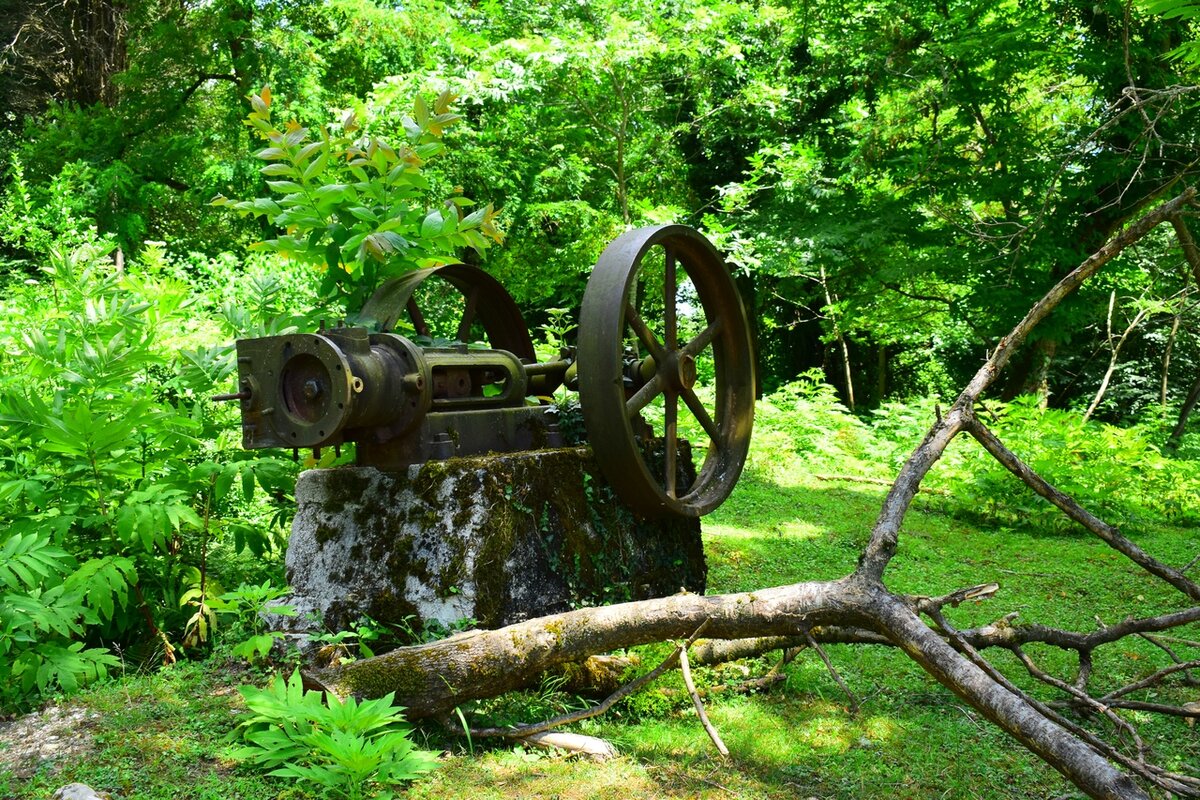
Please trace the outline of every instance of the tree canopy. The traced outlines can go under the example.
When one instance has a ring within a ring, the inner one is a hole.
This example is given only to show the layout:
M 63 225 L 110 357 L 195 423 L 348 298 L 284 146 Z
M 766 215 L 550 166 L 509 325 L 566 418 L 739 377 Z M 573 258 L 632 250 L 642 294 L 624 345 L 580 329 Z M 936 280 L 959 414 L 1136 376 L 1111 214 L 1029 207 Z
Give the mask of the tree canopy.
M 247 198 L 265 195 L 253 132 L 242 123 L 248 97 L 269 86 L 277 118 L 316 126 L 349 109 L 375 134 L 400 134 L 414 95 L 454 94 L 461 123 L 446 131 L 447 152 L 429 174 L 432 195 L 453 190 L 499 209 L 508 242 L 483 259 L 537 319 L 548 308 L 577 307 L 584 276 L 603 244 L 628 225 L 671 220 L 699 225 L 729 254 L 752 308 L 767 390 L 820 365 L 848 401 L 872 406 L 896 394 L 949 389 L 1046 285 L 1167 188 L 1193 178 L 1197 121 L 1191 5 L 1052 2 L 807 3 L 723 2 L 481 3 L 459 8 L 424 1 L 397 7 L 368 0 L 116 4 L 106 0 L 8 0 L 0 88 L 8 148 L 6 210 L 5 252 L 16 263 L 39 250 L 37 228 L 95 226 L 132 254 L 153 239 L 183 251 L 234 252 L 272 232 L 207 205 L 214 195 Z M 1007 392 L 1040 391 L 1056 406 L 1085 405 L 1100 380 L 1113 329 L 1138 321 L 1123 350 L 1118 376 L 1097 413 L 1112 419 L 1187 393 L 1186 381 L 1160 380 L 1160 373 L 1189 369 L 1197 359 L 1197 328 L 1185 262 L 1163 236 L 1126 257 L 1115 279 L 1078 297 L 1039 334 Z

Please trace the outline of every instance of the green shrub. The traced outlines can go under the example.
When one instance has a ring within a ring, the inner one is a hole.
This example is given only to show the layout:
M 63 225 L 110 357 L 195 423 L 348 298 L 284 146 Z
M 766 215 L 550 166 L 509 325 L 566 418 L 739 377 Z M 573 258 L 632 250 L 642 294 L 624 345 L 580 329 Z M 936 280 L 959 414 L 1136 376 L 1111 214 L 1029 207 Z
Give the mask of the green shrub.
M 252 248 L 276 252 L 322 269 L 322 295 L 343 300 L 347 311 L 357 312 L 383 280 L 412 269 L 458 262 L 457 249 L 470 248 L 480 252 L 503 238 L 495 223 L 496 213 L 490 205 L 464 215 L 461 210 L 474 204 L 458 194 L 432 204 L 428 195 L 431 185 L 423 172 L 426 162 L 444 152 L 443 130 L 460 117 L 449 109 L 454 96 L 446 91 L 431 106 L 418 96 L 411 115 L 403 119 L 406 141 L 394 143 L 366 131 L 353 111 L 313 132 L 293 121 L 280 130 L 271 122 L 271 94 L 268 89 L 249 97 L 253 108 L 245 123 L 270 145 L 256 154 L 268 164 L 261 169 L 273 196 L 237 202 L 219 195 L 212 202 L 246 215 L 263 216 L 282 233 L 256 244 Z
M 91 560 L 72 571 L 73 558 L 66 551 L 53 545 L 46 533 L 12 533 L 0 547 L 0 705 L 21 708 L 32 699 L 55 690 L 70 692 L 105 675 L 109 667 L 119 666 L 119 661 L 104 648 L 89 648 L 80 640 L 87 625 L 112 618 L 116 610 L 128 604 L 128 584 L 137 579 L 133 564 L 129 559 L 113 557 Z
M 393 693 L 379 699 L 358 701 L 351 697 L 343 701 L 323 693 L 304 689 L 298 670 L 288 680 L 278 676 L 268 690 L 247 686 L 238 688 L 253 715 L 239 726 L 245 744 L 232 752 L 234 757 L 266 770 L 268 774 L 322 785 L 332 797 L 356 800 L 367 797 L 388 798 L 396 796 L 390 789 L 417 778 L 436 767 L 436 753 L 416 749 L 410 739 L 411 729 L 404 724 L 400 708 L 393 706 Z
M 215 391 L 214 380 L 230 373 L 230 349 L 204 348 L 214 329 L 192 312 L 196 303 L 190 288 L 168 270 L 160 248 L 150 247 L 123 270 L 107 257 L 112 245 L 91 235 L 80 247 L 54 243 L 38 278 L 14 285 L 0 305 L 0 333 L 8 345 L 0 354 L 0 519 L 12 541 L 37 541 L 68 555 L 50 584 L 33 584 L 15 567 L 21 585 L 6 581 L 9 637 L 27 652 L 15 692 L 22 696 L 77 684 L 70 674 L 95 677 L 101 670 L 86 671 L 63 656 L 57 677 L 47 671 L 30 681 L 35 655 L 30 638 L 80 655 L 98 652 L 85 646 L 103 641 L 130 644 L 153 635 L 146 617 L 169 639 L 182 632 L 187 618 L 179 599 L 191 589 L 208 590 L 210 557 L 243 549 L 261 556 L 278 543 L 280 520 L 251 502 L 259 486 L 277 495 L 291 491 L 294 465 L 275 459 L 252 459 L 239 450 L 233 410 L 217 408 L 206 398 Z M 12 614 L 23 604 L 42 616 L 17 625 Z M 40 665 L 49 664 L 51 650 L 43 650 Z M 70 613 L 75 597 L 84 611 Z M 64 577 L 63 589 L 49 589 Z
M 990 401 L 976 411 L 1008 447 L 1045 479 L 1095 513 L 1116 523 L 1159 518 L 1178 524 L 1200 524 L 1195 498 L 1200 496 L 1200 464 L 1183 447 L 1175 457 L 1163 456 L 1158 443 L 1165 441 L 1168 419 L 1149 416 L 1138 424 L 1120 427 L 1092 421 L 1085 423 L 1078 412 L 1040 408 L 1035 398 L 1021 397 L 1008 404 Z M 814 370 L 762 399 L 757 406 L 754 439 L 749 465 L 750 473 L 770 480 L 779 449 L 792 448 L 813 471 L 893 479 L 936 419 L 936 398 L 922 398 L 886 403 L 861 420 L 838 403 L 833 388 L 821 382 L 820 373 Z M 1018 523 L 1057 527 L 1067 524 L 1062 514 L 1031 492 L 967 435 L 964 434 L 954 441 L 926 479 L 926 484 L 946 492 L 928 497 L 947 512 L 1009 524 Z
M 1158 444 L 1166 435 L 1154 420 L 1123 427 L 1095 422 L 1084 422 L 1078 412 L 1040 408 L 1035 399 L 1022 397 L 1008 404 L 992 403 L 978 413 L 1008 447 L 1041 476 L 1093 512 L 1115 523 L 1152 519 L 1169 520 L 1177 524 L 1200 524 L 1200 511 L 1194 500 L 1200 496 L 1200 464 L 1190 459 L 1164 457 Z M 1025 488 L 1014 491 L 1018 480 L 973 441 L 959 442 L 937 470 L 933 480 L 953 492 L 956 505 L 1005 521 L 1023 521 L 1049 525 L 1066 524 L 1060 513 Z

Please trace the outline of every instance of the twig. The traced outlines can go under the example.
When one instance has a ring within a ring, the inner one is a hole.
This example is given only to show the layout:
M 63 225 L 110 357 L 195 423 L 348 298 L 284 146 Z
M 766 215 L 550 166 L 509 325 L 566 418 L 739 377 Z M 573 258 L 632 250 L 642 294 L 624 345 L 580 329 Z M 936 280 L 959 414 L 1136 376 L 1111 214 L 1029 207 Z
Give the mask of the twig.
M 1130 736 L 1137 750 L 1137 758 L 1140 763 L 1145 761 L 1145 744 L 1134 727 L 1114 712 L 1104 703 L 1097 700 L 1081 689 L 1071 685 L 1041 670 L 1021 647 L 1013 647 L 1012 651 L 1025 667 L 1031 676 L 1071 696 L 1079 704 L 1107 718 L 1119 732 L 1123 731 Z
M 1200 708 L 1191 708 L 1139 701 L 1116 700 L 1110 703 L 1104 703 L 1110 708 L 1119 708 L 1152 712 L 1191 719 L 1200 719 Z
M 1167 654 L 1175 664 L 1182 664 L 1183 661 L 1166 642 L 1162 641 L 1159 637 L 1152 636 L 1144 632 L 1140 632 L 1136 635 L 1157 647 Z M 1195 686 L 1199 683 L 1185 668 L 1183 677 L 1185 684 Z
M 729 757 L 729 751 L 716 729 L 712 724 L 707 715 L 702 701 L 693 682 L 687 654 L 687 644 L 678 649 L 678 655 L 681 672 L 685 685 L 691 697 L 699 719 L 705 730 L 720 754 L 725 757 Z
M 842 678 L 824 651 L 809 633 L 807 636 L 810 648 L 815 650 L 824 663 L 833 678 L 846 695 L 850 704 L 850 711 L 852 715 L 857 715 L 860 708 L 859 702 L 856 696 Z
M 1174 673 L 1200 667 L 1200 660 L 1188 661 L 1190 662 L 1177 663 L 1160 670 L 1141 680 L 1113 691 L 1100 698 L 1101 702 L 1110 704 L 1117 699 L 1130 693 L 1156 685 L 1164 678 Z

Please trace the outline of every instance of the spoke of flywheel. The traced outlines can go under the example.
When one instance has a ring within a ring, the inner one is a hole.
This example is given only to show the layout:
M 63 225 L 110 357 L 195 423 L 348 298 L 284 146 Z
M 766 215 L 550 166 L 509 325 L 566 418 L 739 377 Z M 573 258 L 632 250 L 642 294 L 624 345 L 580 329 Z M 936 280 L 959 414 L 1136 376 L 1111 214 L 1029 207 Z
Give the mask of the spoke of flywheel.
M 677 289 L 675 253 L 670 247 L 666 245 L 664 279 L 664 338 L 665 348 L 669 351 L 674 351 L 677 347 L 677 318 L 676 297 Z
M 657 364 L 661 365 L 666 362 L 666 352 L 653 333 L 641 318 L 636 309 L 631 305 L 626 305 L 626 320 L 633 329 L 642 343 L 650 352 Z
M 464 312 L 457 330 L 456 337 L 457 341 L 467 343 L 470 334 L 470 330 L 475 318 L 480 291 L 478 287 L 473 287 L 467 297 Z
M 410 297 L 407 302 L 406 309 L 417 334 L 426 337 L 430 336 L 429 329 L 417 303 L 414 297 Z
M 678 393 L 668 390 L 665 394 L 664 449 L 665 473 L 664 488 L 668 497 L 675 499 L 676 495 L 677 429 Z
M 626 403 L 626 411 L 627 417 L 632 418 L 643 409 L 656 397 L 663 391 L 664 387 L 662 377 L 656 373 L 652 378 L 635 393 Z
M 688 408 L 703 428 L 715 445 L 719 445 L 721 441 L 720 431 L 707 410 L 692 390 L 686 386 L 681 388 L 681 394 Z
M 695 357 L 711 344 L 721 332 L 723 327 L 723 323 L 722 319 L 717 319 L 711 323 L 699 334 L 679 350 L 680 354 Z

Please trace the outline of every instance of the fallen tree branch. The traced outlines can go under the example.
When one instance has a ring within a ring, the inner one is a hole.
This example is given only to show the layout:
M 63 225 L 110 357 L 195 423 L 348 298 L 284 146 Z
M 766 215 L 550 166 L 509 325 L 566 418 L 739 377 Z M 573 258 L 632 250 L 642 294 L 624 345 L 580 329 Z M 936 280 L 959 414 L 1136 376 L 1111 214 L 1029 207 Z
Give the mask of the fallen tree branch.
M 1068 274 L 1037 302 L 1011 332 L 1000 340 L 992 354 L 971 380 L 949 411 L 933 426 L 902 468 L 886 498 L 859 562 L 859 573 L 880 581 L 888 564 L 894 555 L 904 517 L 923 479 L 973 414 L 974 404 L 1006 365 L 1034 328 L 1085 281 L 1121 252 L 1192 202 L 1197 191 L 1190 187 L 1182 193 L 1161 205 L 1120 232 Z
M 1193 600 L 1200 601 L 1200 587 L 1181 572 L 1151 557 L 1129 539 L 1123 536 L 1117 528 L 1106 523 L 1081 507 L 1075 500 L 1047 482 L 1004 446 L 997 436 L 976 419 L 970 419 L 965 423 L 968 431 L 995 459 L 1037 493 L 1113 548 L 1152 574 L 1173 586 Z
M 687 652 L 688 648 L 686 644 L 678 649 L 679 666 L 685 686 L 690 695 L 699 720 L 714 745 L 723 757 L 728 757 L 730 753 L 720 736 L 718 732 L 709 719 L 692 678 Z
M 846 482 L 887 487 L 892 486 L 893 481 L 886 479 L 863 476 L 814 474 L 813 477 L 820 481 L 829 482 Z M 943 489 L 930 487 L 921 487 L 919 492 L 947 496 L 952 494 L 948 491 Z
M 1087 733 L 1074 726 L 1067 727 L 1059 715 L 1054 715 L 1016 688 L 975 653 L 971 659 L 963 656 L 921 621 L 913 610 L 899 598 L 886 594 L 875 607 L 880 615 L 878 624 L 908 655 L 941 683 L 970 704 L 987 718 L 1060 772 L 1091 797 L 1124 800 L 1148 800 L 1148 796 L 1130 777 L 1110 764 L 1111 752 L 1103 755 L 1096 746 L 1100 741 L 1086 741 L 1080 736 Z
M 470 734 L 475 738 L 498 737 L 524 739 L 536 734 L 540 734 L 558 727 L 602 715 L 620 700 L 634 693 L 651 682 L 674 666 L 691 642 L 695 640 L 707 625 L 705 620 L 694 633 L 669 656 L 654 669 L 622 687 L 600 703 L 586 709 L 562 715 L 543 722 L 505 728 L 495 728 L 473 729 Z

